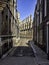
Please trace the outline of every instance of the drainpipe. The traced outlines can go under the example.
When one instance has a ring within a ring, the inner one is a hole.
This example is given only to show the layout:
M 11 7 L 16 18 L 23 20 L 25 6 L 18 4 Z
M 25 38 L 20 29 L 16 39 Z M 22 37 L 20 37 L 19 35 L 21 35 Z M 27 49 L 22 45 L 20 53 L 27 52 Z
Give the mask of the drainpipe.
M 49 61 L 49 49 L 48 46 L 49 48 L 48 36 L 48 28 L 49 22 L 47 22 L 47 49 L 48 59 Z
M 49 22 L 47 22 L 47 55 L 48 53 L 48 26 Z
M 9 9 L 8 12 L 8 37 L 9 35 L 9 17 L 10 13 L 9 15 Z M 9 48 L 9 36 L 8 38 L 8 50 Z
M 1 40 L 1 28 L 2 24 L 1 26 L 2 18 L 2 11 L 0 9 L 0 59 L 2 55 L 2 44 L 3 44 Z

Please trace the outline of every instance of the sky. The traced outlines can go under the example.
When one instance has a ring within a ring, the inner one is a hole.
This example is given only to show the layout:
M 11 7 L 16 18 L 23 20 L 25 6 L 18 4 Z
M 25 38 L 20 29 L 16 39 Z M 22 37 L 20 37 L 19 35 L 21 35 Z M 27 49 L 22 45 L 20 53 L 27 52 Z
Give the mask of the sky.
M 17 8 L 20 13 L 20 19 L 22 20 L 29 16 L 31 13 L 32 15 L 33 16 L 34 16 L 34 12 L 36 3 L 37 0 L 17 0 Z

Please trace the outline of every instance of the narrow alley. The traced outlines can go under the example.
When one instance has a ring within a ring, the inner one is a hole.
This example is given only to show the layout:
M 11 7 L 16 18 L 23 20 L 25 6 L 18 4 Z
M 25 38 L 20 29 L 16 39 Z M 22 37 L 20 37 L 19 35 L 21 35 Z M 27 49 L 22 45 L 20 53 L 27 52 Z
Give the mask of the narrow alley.
M 0 65 L 49 65 L 49 0 L 0 0 Z

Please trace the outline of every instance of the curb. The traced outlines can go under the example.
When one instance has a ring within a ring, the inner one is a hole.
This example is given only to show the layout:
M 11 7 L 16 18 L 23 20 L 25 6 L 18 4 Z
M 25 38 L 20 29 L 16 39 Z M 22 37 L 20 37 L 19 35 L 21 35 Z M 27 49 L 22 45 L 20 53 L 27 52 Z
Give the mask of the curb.
M 9 53 L 14 49 L 12 48 L 8 51 L 6 51 L 8 52 L 4 54 L 1 58 L 2 59 L 3 59 L 9 55 Z
M 34 43 L 33 41 L 33 45 L 31 42 L 29 42 L 29 44 L 33 50 L 36 55 L 36 51 L 34 47 L 34 45 L 33 47 Z

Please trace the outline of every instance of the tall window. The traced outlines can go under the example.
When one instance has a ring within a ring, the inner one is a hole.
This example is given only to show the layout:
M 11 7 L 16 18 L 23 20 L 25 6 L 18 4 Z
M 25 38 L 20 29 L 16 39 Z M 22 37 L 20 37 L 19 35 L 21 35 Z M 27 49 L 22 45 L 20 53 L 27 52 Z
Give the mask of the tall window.
M 42 35 L 42 30 L 40 30 L 40 44 L 42 45 L 43 44 L 42 41 L 43 36 Z
M 44 16 L 48 15 L 47 14 L 47 0 L 44 0 Z
M 42 23 L 42 11 L 40 11 L 40 23 Z
M 42 23 L 42 0 L 40 0 L 40 23 Z
M 40 0 L 40 4 L 41 4 L 41 0 Z

